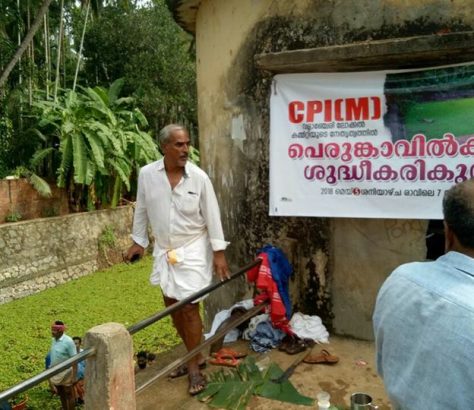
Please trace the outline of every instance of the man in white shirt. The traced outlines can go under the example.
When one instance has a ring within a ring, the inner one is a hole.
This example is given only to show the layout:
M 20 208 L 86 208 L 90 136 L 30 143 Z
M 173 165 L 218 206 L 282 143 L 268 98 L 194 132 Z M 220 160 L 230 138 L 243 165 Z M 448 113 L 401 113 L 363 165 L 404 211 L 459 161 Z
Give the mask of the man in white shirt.
M 224 239 L 218 204 L 210 179 L 201 169 L 188 161 L 190 142 L 189 134 L 185 128 L 179 125 L 171 124 L 162 129 L 159 136 L 159 142 L 164 158 L 145 166 L 140 170 L 132 236 L 134 243 L 127 252 L 127 259 L 131 260 L 137 256 L 141 257 L 149 243 L 147 229 L 150 224 L 155 241 L 153 253 L 154 263 L 150 281 L 153 285 L 160 285 L 163 293 L 165 305 L 169 306 L 197 292 L 211 283 L 213 271 L 223 280 L 230 276 L 224 252 L 228 244 Z M 191 303 L 172 314 L 173 322 L 188 351 L 193 349 L 200 344 L 202 336 L 202 322 L 199 312 L 199 303 Z M 199 369 L 203 362 L 202 355 L 197 355 L 184 366 L 175 370 L 174 377 L 187 374 L 189 378 L 189 393 L 194 396 L 205 388 L 206 381 Z

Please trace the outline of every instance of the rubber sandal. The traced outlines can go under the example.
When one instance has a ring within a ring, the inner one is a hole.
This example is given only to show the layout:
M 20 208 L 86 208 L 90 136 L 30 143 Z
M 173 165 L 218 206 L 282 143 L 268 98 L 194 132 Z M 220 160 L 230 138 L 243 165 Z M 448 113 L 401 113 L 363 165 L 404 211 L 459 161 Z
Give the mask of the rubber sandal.
M 202 373 L 198 372 L 198 373 L 189 374 L 188 376 L 189 382 L 188 393 L 192 396 L 194 396 L 200 393 L 204 390 L 205 390 L 207 383 L 207 381 L 205 377 Z
M 328 350 L 324 349 L 320 351 L 320 353 L 315 355 L 311 354 L 305 357 L 306 358 L 302 361 L 305 363 L 312 364 L 336 364 L 339 360 L 340 359 L 336 356 L 331 354 Z
M 240 359 L 238 358 L 243 358 L 247 356 L 247 353 L 239 352 L 229 348 L 221 348 L 218 352 L 212 353 L 212 357 L 231 358 Z
M 187 364 L 183 364 L 179 366 L 169 374 L 169 378 L 178 378 L 184 376 L 188 374 L 188 371 Z M 199 369 L 202 370 L 206 368 L 206 363 L 205 361 L 201 363 L 199 363 Z
M 209 363 L 215 365 L 220 366 L 233 367 L 237 367 L 241 362 L 241 360 L 237 359 L 234 357 L 229 358 L 229 357 L 216 356 L 215 358 L 209 360 Z

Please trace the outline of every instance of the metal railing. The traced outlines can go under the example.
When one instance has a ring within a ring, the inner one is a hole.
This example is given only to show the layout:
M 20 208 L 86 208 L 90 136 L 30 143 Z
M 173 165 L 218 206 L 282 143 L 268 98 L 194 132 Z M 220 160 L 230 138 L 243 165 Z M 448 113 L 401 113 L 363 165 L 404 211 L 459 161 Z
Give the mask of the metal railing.
M 256 259 L 256 260 L 239 269 L 236 273 L 232 274 L 230 278 L 210 285 L 209 286 L 182 300 L 172 305 L 152 316 L 138 323 L 131 326 L 127 329 L 132 335 L 141 330 L 161 319 L 178 310 L 183 306 L 198 299 L 207 294 L 237 278 L 247 271 L 261 263 L 261 259 Z
M 190 296 L 143 320 L 129 327 L 127 330 L 132 335 L 173 313 L 185 305 L 194 301 L 239 277 L 247 271 L 261 263 L 260 259 L 259 258 L 241 268 L 228 279 L 214 283 Z M 81 352 L 66 360 L 45 370 L 37 375 L 17 384 L 6 390 L 0 393 L 0 401 L 7 400 L 34 387 L 40 383 L 65 370 L 75 364 L 95 355 L 95 348 L 86 348 Z M 136 390 L 137 392 L 145 388 L 158 378 L 171 372 L 179 363 L 189 359 L 195 355 L 208 345 L 223 336 L 226 332 L 257 313 L 266 303 L 263 303 L 250 310 L 244 315 L 231 322 L 218 332 L 195 349 L 189 352 L 182 358 L 172 363 L 162 370 L 150 381 L 141 386 Z

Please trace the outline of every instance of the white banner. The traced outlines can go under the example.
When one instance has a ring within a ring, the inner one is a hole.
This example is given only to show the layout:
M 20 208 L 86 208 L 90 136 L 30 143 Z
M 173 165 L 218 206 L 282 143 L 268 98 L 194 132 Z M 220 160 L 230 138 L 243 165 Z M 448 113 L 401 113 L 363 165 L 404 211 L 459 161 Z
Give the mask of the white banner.
M 418 71 L 296 74 L 275 75 L 270 104 L 271 109 L 270 132 L 270 215 L 277 216 L 353 217 L 378 218 L 442 219 L 441 203 L 445 190 L 457 182 L 474 177 L 474 65 L 467 65 Z

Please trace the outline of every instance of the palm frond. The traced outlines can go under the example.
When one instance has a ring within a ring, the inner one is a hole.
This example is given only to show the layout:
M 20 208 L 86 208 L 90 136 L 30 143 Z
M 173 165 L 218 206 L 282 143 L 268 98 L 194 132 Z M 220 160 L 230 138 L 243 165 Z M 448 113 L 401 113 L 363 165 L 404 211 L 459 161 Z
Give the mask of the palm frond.
M 60 167 L 58 169 L 58 187 L 65 187 L 67 182 L 67 177 L 70 169 L 73 162 L 73 153 L 72 136 L 68 135 L 66 138 L 61 141 L 60 146 L 60 151 L 62 155 Z
M 87 149 L 83 139 L 78 135 L 74 135 L 72 139 L 73 151 L 74 178 L 74 182 L 80 184 L 86 184 L 87 176 L 87 166 L 88 160 Z
M 110 159 L 109 162 L 120 178 L 120 179 L 125 185 L 128 192 L 130 189 L 130 181 L 131 169 L 130 165 L 125 159 L 121 158 L 117 158 L 115 159 Z
M 86 138 L 88 142 L 92 152 L 95 164 L 96 164 L 98 169 L 102 169 L 105 167 L 104 162 L 105 153 L 104 152 L 104 148 L 102 143 L 102 139 L 95 133 L 90 132 L 86 129 L 87 130 L 83 130 L 83 134 Z
M 34 170 L 35 169 L 41 164 L 44 159 L 54 151 L 54 147 L 49 147 L 35 152 L 32 157 L 30 161 L 31 166 Z
M 118 97 L 124 85 L 125 81 L 123 78 L 120 78 L 116 80 L 110 85 L 108 92 L 108 98 L 109 104 L 113 104 L 117 103 L 118 99 Z
M 45 180 L 36 174 L 35 173 L 31 173 L 28 179 L 29 181 L 35 189 L 41 196 L 46 197 L 51 197 L 52 194 L 50 186 Z

